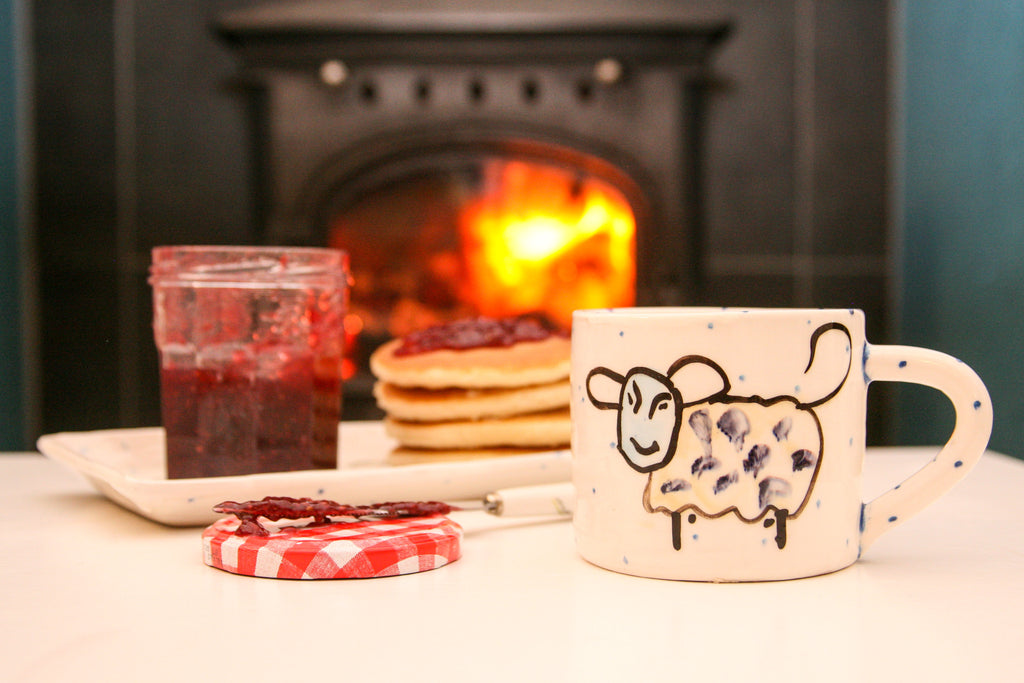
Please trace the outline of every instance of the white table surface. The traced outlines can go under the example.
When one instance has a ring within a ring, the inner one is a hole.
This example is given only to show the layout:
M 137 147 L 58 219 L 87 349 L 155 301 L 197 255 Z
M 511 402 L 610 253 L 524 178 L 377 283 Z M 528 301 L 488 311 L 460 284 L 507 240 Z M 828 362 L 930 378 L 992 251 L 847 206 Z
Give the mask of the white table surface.
M 96 493 L 78 473 L 36 454 L 0 454 L 0 499 L 7 515 L 0 558 L 0 680 L 7 681 L 597 681 L 1024 681 L 1024 462 L 990 452 L 954 491 L 916 517 L 883 536 L 856 565 L 828 576 L 778 583 L 716 585 L 644 579 L 613 573 L 588 564 L 574 552 L 571 525 L 564 521 L 506 520 L 471 511 L 453 515 L 466 528 L 462 559 L 438 570 L 399 577 L 350 581 L 291 581 L 240 577 L 203 565 L 199 528 L 168 528 L 126 511 Z M 866 494 L 876 494 L 932 457 L 935 449 L 890 449 L 869 452 L 865 473 Z

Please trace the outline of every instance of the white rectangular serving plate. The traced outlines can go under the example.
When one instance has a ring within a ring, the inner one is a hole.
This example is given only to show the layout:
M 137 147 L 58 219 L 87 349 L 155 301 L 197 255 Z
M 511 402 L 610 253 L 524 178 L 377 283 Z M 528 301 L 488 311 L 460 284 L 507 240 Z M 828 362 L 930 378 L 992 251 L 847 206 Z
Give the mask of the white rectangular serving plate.
M 402 454 L 379 422 L 342 422 L 339 429 L 340 467 L 333 469 L 172 480 L 166 479 L 164 432 L 160 427 L 58 433 L 41 436 L 36 445 L 41 453 L 80 472 L 106 498 L 150 520 L 173 526 L 203 526 L 221 517 L 211 509 L 219 502 L 257 500 L 266 496 L 307 497 L 332 500 L 345 504 L 365 504 L 404 500 L 470 501 L 482 499 L 486 494 L 499 489 L 569 481 L 571 474 L 571 457 L 569 449 L 478 457 L 426 453 L 419 455 Z

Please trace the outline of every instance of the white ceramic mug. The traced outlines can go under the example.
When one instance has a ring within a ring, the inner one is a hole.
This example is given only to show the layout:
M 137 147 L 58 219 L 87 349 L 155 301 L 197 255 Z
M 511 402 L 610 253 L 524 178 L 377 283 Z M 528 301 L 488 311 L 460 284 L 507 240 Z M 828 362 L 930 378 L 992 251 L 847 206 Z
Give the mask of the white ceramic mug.
M 746 581 L 788 579 L 827 573 L 851 565 L 878 536 L 931 503 L 965 475 L 983 454 L 991 431 L 992 409 L 984 384 L 968 366 L 946 354 L 915 347 L 870 345 L 865 339 L 864 314 L 857 310 L 680 308 L 631 308 L 575 311 L 572 332 L 572 425 L 573 477 L 577 496 L 574 526 L 578 551 L 590 562 L 615 571 L 649 577 L 709 581 Z M 911 477 L 867 504 L 862 501 L 861 486 L 868 384 L 880 380 L 918 383 L 934 387 L 948 396 L 957 413 L 951 438 L 936 458 Z

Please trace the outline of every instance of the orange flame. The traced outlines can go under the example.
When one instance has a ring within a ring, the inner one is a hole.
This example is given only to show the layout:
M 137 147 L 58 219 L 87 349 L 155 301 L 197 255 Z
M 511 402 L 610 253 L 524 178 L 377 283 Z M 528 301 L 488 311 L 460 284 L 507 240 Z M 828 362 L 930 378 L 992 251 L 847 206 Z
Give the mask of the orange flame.
M 460 229 L 468 270 L 464 297 L 486 315 L 503 316 L 539 311 L 548 314 L 554 322 L 569 327 L 573 309 L 633 305 L 635 297 L 635 219 L 629 203 L 614 187 L 594 177 L 581 177 L 560 168 L 527 162 L 502 160 L 485 165 L 484 190 L 460 212 Z

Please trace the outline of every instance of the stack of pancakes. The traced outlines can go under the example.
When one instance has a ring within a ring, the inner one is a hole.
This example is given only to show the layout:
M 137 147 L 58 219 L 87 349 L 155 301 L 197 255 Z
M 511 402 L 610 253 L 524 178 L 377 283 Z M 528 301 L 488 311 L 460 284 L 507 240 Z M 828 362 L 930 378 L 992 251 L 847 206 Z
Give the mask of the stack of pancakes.
M 378 405 L 386 414 L 384 422 L 387 433 L 404 447 L 437 451 L 558 448 L 567 446 L 570 438 L 569 400 L 570 339 L 562 334 L 552 334 L 543 338 L 517 341 L 509 345 L 473 346 L 462 348 L 435 348 L 408 354 L 396 353 L 403 345 L 403 339 L 393 339 L 380 347 L 371 355 L 370 366 L 377 380 L 373 391 Z

